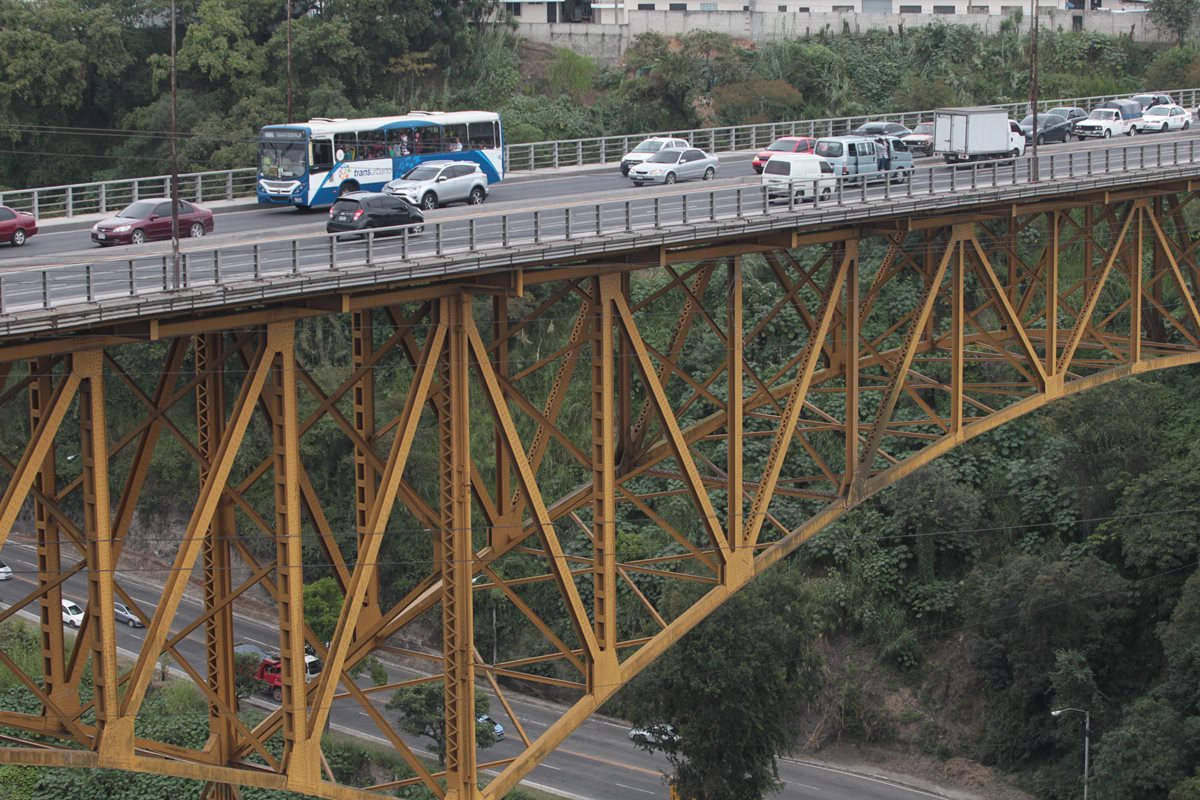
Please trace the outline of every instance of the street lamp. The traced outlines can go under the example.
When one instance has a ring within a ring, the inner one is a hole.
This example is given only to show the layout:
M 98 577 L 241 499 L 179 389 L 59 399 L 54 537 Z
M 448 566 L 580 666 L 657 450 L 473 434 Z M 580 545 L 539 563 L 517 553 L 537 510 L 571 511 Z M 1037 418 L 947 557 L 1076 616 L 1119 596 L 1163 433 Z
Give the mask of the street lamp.
M 1067 712 L 1083 713 L 1085 716 L 1085 741 L 1083 775 L 1083 799 L 1087 800 L 1088 794 L 1089 770 L 1090 728 L 1090 711 L 1068 707 L 1051 711 L 1052 716 L 1057 718 Z
M 1039 182 L 1038 141 L 1039 130 L 1038 119 L 1039 84 L 1038 67 L 1038 34 L 1040 25 L 1038 0 L 1031 0 L 1032 19 L 1030 33 L 1030 58 L 1029 101 L 1032 125 L 1030 175 L 1032 182 Z

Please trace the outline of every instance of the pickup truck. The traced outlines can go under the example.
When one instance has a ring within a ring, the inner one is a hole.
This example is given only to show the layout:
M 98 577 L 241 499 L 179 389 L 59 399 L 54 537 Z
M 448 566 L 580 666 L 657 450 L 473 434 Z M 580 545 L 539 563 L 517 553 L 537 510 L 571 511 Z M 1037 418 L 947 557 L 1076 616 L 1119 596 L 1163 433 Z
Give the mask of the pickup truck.
M 1109 101 L 1094 109 L 1089 113 L 1087 118 L 1077 121 L 1073 132 L 1081 140 L 1087 138 L 1109 138 L 1119 135 L 1133 135 L 1142 131 L 1142 115 L 1140 107 L 1135 101 Z
M 276 656 L 268 656 L 262 660 L 257 669 L 255 675 L 263 689 L 264 693 L 269 695 L 279 703 L 282 699 L 281 659 Z M 314 655 L 305 654 L 305 679 L 308 683 L 321 673 L 323 666 L 321 661 Z

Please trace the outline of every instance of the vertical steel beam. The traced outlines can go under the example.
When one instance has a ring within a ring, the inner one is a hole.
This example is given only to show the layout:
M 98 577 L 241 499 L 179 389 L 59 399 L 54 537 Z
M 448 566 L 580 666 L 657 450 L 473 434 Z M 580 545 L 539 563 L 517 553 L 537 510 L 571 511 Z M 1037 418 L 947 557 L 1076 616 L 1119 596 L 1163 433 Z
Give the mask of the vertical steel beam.
M 441 569 L 442 584 L 444 695 L 447 800 L 472 800 L 480 796 L 476 783 L 475 708 L 472 581 L 474 553 L 471 528 L 468 357 L 468 338 L 464 320 L 472 315 L 471 296 L 465 292 L 449 300 L 449 338 L 440 363 L 439 456 L 440 463 Z
M 374 447 L 376 439 L 375 378 L 374 369 L 362 369 L 375 360 L 372 310 L 353 312 L 352 319 L 352 358 L 355 371 L 363 370 L 353 389 L 353 426 L 360 439 L 355 448 L 355 501 L 357 540 L 359 557 L 365 551 L 369 517 L 376 498 L 377 475 L 373 462 L 364 447 Z M 372 624 L 380 618 L 378 570 L 372 570 L 363 604 L 364 622 Z
M 617 641 L 616 606 L 616 524 L 614 371 L 613 350 L 613 295 L 620 290 L 618 275 L 610 274 L 593 279 L 593 293 L 597 300 L 592 314 L 591 368 L 593 560 L 593 585 L 594 599 L 593 622 L 595 637 L 602 651 L 615 654 Z M 589 670 L 588 681 L 590 686 L 593 676 Z
M 133 756 L 132 749 L 108 746 L 105 740 L 108 726 L 119 718 L 116 637 L 113 610 L 116 561 L 114 557 L 109 494 L 108 456 L 103 375 L 103 351 L 89 350 L 72 355 L 72 367 L 81 377 L 79 390 L 80 458 L 82 468 L 83 528 L 86 544 L 89 631 L 95 704 L 97 750 L 115 760 L 109 766 L 128 764 Z
M 1059 281 L 1061 221 L 1061 212 L 1052 212 L 1050 224 L 1051 246 L 1045 275 L 1046 335 L 1044 358 L 1044 370 L 1047 376 L 1053 378 L 1056 386 L 1060 377 L 1057 374 Z M 1085 242 L 1090 242 L 1090 229 L 1085 238 Z
M 295 359 L 293 326 L 280 327 L 265 397 L 271 409 L 270 417 L 274 460 L 276 571 L 280 656 L 282 729 L 284 739 L 283 768 L 287 774 L 289 788 L 301 791 L 315 789 L 320 779 L 319 732 L 312 736 L 307 724 L 306 678 L 303 595 L 303 556 L 300 502 L 300 476 Z
M 60 530 L 48 504 L 43 498 L 57 496 L 55 452 L 51 448 L 41 463 L 34 481 L 34 522 L 37 541 L 40 631 L 42 662 L 42 679 L 45 692 L 58 707 L 74 709 L 79 705 L 77 685 L 67 679 L 61 604 L 62 594 L 61 583 L 55 580 L 61 572 Z M 30 431 L 37 430 L 48 410 L 47 405 L 53 393 L 52 372 L 54 361 L 48 357 L 28 362 L 32 379 L 28 391 Z
M 725 423 L 727 438 L 726 470 L 727 474 L 727 536 L 733 556 L 730 562 L 745 570 L 749 568 L 752 552 L 745 547 L 743 461 L 743 402 L 744 384 L 743 354 L 744 338 L 743 309 L 743 273 L 741 255 L 728 258 L 728 292 L 726 312 L 726 374 L 726 416 Z
M 1145 203 L 1136 205 L 1133 212 L 1136 216 L 1136 235 L 1127 238 L 1126 255 L 1130 293 L 1130 360 L 1135 363 L 1141 360 L 1143 307 L 1144 303 L 1143 261 L 1144 243 L 1144 223 L 1148 208 Z
M 230 765 L 238 744 L 236 727 L 224 710 L 237 707 L 233 645 L 233 610 L 229 599 L 232 592 L 232 567 L 231 541 L 236 534 L 233 504 L 224 494 L 204 538 L 202 558 L 205 612 L 206 680 L 214 696 L 221 702 L 209 703 L 209 746 L 218 765 Z M 194 336 L 195 369 L 199 378 L 195 391 L 197 434 L 197 448 L 204 458 L 199 465 L 199 484 L 203 487 L 216 460 L 225 422 L 223 338 L 218 332 Z M 240 796 L 235 787 L 224 783 L 208 782 L 202 791 L 201 800 L 234 800 Z
M 963 420 L 964 363 L 964 337 L 965 319 L 964 306 L 966 262 L 964 248 L 959 247 L 952 275 L 951 305 L 952 309 L 951 373 L 950 377 L 951 399 L 951 418 L 950 431 L 956 435 L 961 435 Z
M 844 291 L 839 286 L 831 292 L 827 302 L 832 306 L 836 305 L 836 297 L 843 302 L 844 338 L 841 346 L 845 392 L 845 411 L 844 472 L 840 494 L 847 501 L 851 503 L 854 487 L 858 485 L 857 467 L 859 459 L 859 428 L 860 332 L 862 321 L 860 317 L 860 286 L 858 260 L 858 240 L 845 242 L 846 251 L 843 257 L 845 266 Z

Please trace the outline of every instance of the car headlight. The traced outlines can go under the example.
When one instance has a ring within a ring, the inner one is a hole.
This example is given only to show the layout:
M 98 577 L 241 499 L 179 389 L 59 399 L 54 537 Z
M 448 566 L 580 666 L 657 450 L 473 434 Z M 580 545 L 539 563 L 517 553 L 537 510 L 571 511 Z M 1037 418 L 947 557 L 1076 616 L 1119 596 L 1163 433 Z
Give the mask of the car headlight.
M 113 233 L 121 233 L 129 231 L 133 226 L 131 225 L 121 225 L 113 229 Z
M 653 175 L 657 175 L 661 174 L 662 170 L 659 168 L 656 168 L 649 170 L 649 174 Z

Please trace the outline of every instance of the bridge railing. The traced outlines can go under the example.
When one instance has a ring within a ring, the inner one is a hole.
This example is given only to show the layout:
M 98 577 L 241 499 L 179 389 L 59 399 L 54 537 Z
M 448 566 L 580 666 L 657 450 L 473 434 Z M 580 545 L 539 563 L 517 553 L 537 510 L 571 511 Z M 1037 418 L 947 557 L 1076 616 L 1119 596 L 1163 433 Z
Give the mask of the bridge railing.
M 575 166 L 600 165 L 617 161 L 643 139 L 650 136 L 671 136 L 688 139 L 696 146 L 718 154 L 764 148 L 783 135 L 827 136 L 843 134 L 869 120 L 897 121 L 911 128 L 931 115 L 930 111 L 908 112 L 695 129 L 507 145 L 504 152 L 508 171 L 530 171 Z M 140 197 L 169 197 L 170 175 L 6 191 L 0 192 L 0 203 L 46 218 L 66 217 L 115 211 Z M 199 202 L 248 198 L 255 194 L 256 175 L 254 167 L 180 175 L 182 198 Z M 1041 110 L 1059 106 L 1077 106 L 1089 109 L 1102 102 L 1128 95 L 1104 95 L 1087 97 L 1040 101 Z M 1194 108 L 1200 101 L 1200 87 L 1167 91 L 1179 104 Z M 998 104 L 1012 116 L 1023 116 L 1029 107 L 1027 102 Z
M 0 205 L 5 205 L 29 212 L 40 218 L 70 217 L 92 214 L 114 212 L 143 197 L 159 197 L 170 196 L 170 175 L 159 175 L 147 177 L 0 192 Z M 255 195 L 256 171 L 253 167 L 227 170 L 184 174 L 179 175 L 181 197 L 198 202 L 228 200 Z
M 155 306 L 194 309 L 251 297 L 258 300 L 291 296 L 297 291 L 293 278 L 303 276 L 307 287 L 354 288 L 381 281 L 435 276 L 510 265 L 531 253 L 535 258 L 551 248 L 558 255 L 604 252 L 614 240 L 635 237 L 640 243 L 691 241 L 698 226 L 714 223 L 743 234 L 752 225 L 769 231 L 781 224 L 796 225 L 796 218 L 781 222 L 781 213 L 828 224 L 869 213 L 954 208 L 962 203 L 962 192 L 986 192 L 988 197 L 1005 201 L 1044 193 L 1049 189 L 1077 191 L 1200 174 L 1200 139 L 1166 139 L 1155 142 L 1142 139 L 1132 144 L 1095 149 L 1061 151 L 1041 159 L 1040 184 L 1031 180 L 1031 160 L 976 163 L 951 169 L 942 166 L 917 168 L 901 183 L 872 184 L 849 177 L 814 181 L 809 189 L 818 199 L 805 204 L 792 195 L 781 200 L 770 196 L 768 187 L 752 177 L 737 185 L 686 192 L 643 190 L 640 196 L 565 203 L 556 207 L 473 214 L 465 218 L 426 222 L 423 232 L 411 226 L 390 231 L 391 237 L 372 230 L 364 239 L 346 239 L 336 234 L 260 237 L 207 248 L 204 242 L 188 242 L 177 271 L 166 248 L 148 252 L 128 247 L 123 256 L 97 258 L 83 263 L 19 268 L 0 273 L 0 334 L 40 329 L 52 314 L 69 313 L 97 319 L 140 314 Z

